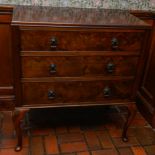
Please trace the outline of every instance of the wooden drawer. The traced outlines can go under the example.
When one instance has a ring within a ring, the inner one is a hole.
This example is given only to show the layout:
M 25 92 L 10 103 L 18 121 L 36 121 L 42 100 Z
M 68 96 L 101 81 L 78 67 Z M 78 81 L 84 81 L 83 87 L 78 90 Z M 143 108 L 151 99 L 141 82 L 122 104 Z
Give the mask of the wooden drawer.
M 52 57 L 46 56 L 40 57 L 42 56 L 33 56 L 29 57 L 25 56 L 26 57 L 22 57 L 22 77 L 26 78 L 37 77 L 59 77 L 68 76 L 72 77 L 77 76 L 125 76 L 133 76 L 135 75 L 138 61 L 138 57 L 124 56 L 94 56 L 54 56 Z
M 132 30 L 125 32 L 111 32 L 95 31 L 97 32 L 91 31 L 91 32 L 87 30 L 83 31 L 61 31 L 41 30 L 37 30 L 33 29 L 35 30 L 21 30 L 21 50 L 24 51 L 50 51 L 54 50 L 63 51 L 77 51 L 75 50 L 82 51 L 110 51 L 112 50 L 117 51 L 115 50 L 122 51 L 135 51 L 139 52 L 141 49 L 141 47 L 144 35 L 143 31 L 133 31 L 132 33 Z
M 54 105 L 72 105 L 77 104 L 79 101 L 79 104 L 84 104 L 84 102 L 90 103 L 88 102 L 90 102 L 95 104 L 96 102 L 103 101 L 110 102 L 125 99 L 129 99 L 132 91 L 133 81 L 121 81 L 115 80 L 117 81 L 97 81 L 93 80 L 95 81 L 71 81 L 43 82 L 35 82 L 23 83 L 22 87 L 23 93 L 23 104 L 26 105 Z

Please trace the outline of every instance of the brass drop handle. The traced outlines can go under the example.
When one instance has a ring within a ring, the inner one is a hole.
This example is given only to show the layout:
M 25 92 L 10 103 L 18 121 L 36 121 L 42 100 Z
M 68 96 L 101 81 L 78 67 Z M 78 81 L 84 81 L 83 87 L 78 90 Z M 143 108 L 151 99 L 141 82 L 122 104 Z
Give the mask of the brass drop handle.
M 48 90 L 48 99 L 52 100 L 56 98 L 56 93 L 54 91 L 50 90 L 49 92 Z
M 111 88 L 108 86 L 106 86 L 103 91 L 104 95 L 104 97 L 110 97 L 111 95 Z
M 58 43 L 58 41 L 56 37 L 52 37 L 50 41 L 50 46 L 53 50 L 54 49 L 57 47 Z
M 113 37 L 115 38 L 112 38 L 111 43 L 112 49 L 114 50 L 118 49 L 119 42 L 117 38 Z
M 56 73 L 56 64 L 50 64 L 50 72 L 51 74 Z
M 115 69 L 115 64 L 114 64 L 111 62 L 109 62 L 106 67 L 108 73 L 113 73 Z

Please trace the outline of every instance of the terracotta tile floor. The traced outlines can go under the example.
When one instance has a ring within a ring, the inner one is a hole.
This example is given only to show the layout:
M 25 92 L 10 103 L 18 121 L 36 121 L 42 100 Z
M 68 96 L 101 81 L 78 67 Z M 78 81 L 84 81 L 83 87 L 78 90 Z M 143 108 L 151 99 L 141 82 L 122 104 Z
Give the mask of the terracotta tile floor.
M 125 108 L 101 108 L 82 108 L 82 111 L 80 108 L 68 109 L 55 109 L 34 110 L 30 111 L 26 116 L 23 123 L 24 128 L 23 139 L 23 147 L 22 151 L 17 153 L 13 151 L 16 144 L 16 140 L 12 122 L 11 119 L 11 112 L 1 112 L 0 127 L 0 155 L 155 155 L 155 133 L 142 116 L 138 113 L 129 130 L 129 142 L 125 143 L 121 141 L 121 134 L 122 128 L 126 114 Z

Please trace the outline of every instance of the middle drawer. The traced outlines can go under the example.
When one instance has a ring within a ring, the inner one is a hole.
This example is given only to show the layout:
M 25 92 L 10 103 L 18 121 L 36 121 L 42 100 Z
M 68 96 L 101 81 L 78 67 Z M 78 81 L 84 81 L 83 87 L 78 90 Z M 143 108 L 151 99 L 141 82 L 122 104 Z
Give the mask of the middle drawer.
M 138 61 L 138 57 L 124 56 L 50 56 L 52 57 L 46 56 L 23 56 L 22 59 L 22 76 L 23 78 L 42 77 L 66 77 L 87 76 L 105 76 L 103 75 L 110 76 L 133 76 L 135 75 Z

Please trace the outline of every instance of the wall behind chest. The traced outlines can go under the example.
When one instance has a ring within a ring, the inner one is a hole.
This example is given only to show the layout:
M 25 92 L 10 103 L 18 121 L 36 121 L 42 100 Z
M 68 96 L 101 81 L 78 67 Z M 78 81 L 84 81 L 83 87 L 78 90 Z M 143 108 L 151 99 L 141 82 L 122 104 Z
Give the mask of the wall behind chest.
M 65 6 L 72 7 L 82 7 L 87 8 L 92 7 L 116 9 L 124 9 L 141 10 L 155 10 L 155 0 L 0 0 L 0 4 L 13 4 L 30 5 L 44 5 L 48 6 L 48 5 L 52 6 L 56 6 L 67 7 Z

